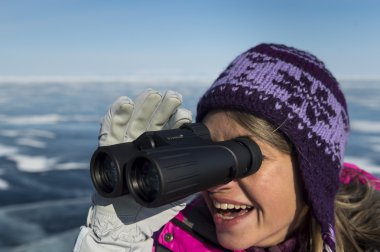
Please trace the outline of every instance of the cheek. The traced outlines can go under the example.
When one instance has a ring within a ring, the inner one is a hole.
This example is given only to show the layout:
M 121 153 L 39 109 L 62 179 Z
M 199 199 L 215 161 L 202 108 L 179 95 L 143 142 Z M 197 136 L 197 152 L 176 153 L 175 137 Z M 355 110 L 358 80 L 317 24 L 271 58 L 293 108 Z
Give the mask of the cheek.
M 246 178 L 247 180 L 242 179 L 245 182 L 249 196 L 259 207 L 261 215 L 269 222 L 278 223 L 283 221 L 286 222 L 292 221 L 294 217 L 298 207 L 300 199 L 297 182 L 294 177 L 293 166 L 272 165 L 270 166 L 263 165 L 261 171 L 251 176 Z

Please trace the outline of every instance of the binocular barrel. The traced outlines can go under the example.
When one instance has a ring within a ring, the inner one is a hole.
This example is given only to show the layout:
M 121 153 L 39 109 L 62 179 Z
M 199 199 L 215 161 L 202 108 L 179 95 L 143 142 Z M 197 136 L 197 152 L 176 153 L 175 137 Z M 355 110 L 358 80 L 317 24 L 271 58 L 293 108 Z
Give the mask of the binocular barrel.
M 145 207 L 157 207 L 180 199 L 192 194 L 229 181 L 247 176 L 257 171 L 261 165 L 262 157 L 260 149 L 254 141 L 247 137 L 239 137 L 231 140 L 219 142 L 211 142 L 208 130 L 203 124 L 187 124 L 185 128 L 152 132 L 146 132 L 133 142 L 101 147 L 95 151 L 91 160 L 91 176 L 96 190 L 105 197 L 116 197 L 130 192 L 135 200 Z

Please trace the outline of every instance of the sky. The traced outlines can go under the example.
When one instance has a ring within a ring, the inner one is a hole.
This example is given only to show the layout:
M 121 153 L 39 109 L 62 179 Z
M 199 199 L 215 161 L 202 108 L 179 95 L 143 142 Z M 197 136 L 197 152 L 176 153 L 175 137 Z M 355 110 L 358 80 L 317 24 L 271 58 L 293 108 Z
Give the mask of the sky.
M 175 1 L 171 0 L 153 1 L 141 0 L 137 1 L 117 0 L 0 0 L 0 77 L 63 76 L 92 76 L 105 77 L 109 76 L 154 75 L 215 76 L 220 72 L 240 53 L 262 42 L 280 43 L 306 50 L 318 56 L 338 78 L 364 77 L 369 78 L 380 78 L 380 1 L 321 0 L 285 1 L 264 0 L 260 1 L 236 0 L 232 1 L 212 0 Z

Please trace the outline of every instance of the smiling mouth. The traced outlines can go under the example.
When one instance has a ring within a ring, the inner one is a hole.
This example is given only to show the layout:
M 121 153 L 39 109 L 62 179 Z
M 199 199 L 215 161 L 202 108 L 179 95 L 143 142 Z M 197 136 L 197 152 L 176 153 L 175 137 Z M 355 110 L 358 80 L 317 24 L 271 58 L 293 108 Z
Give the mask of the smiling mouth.
M 254 207 L 249 205 L 241 204 L 237 204 L 223 203 L 215 201 L 213 201 L 213 205 L 216 211 L 217 216 L 225 220 L 231 220 L 235 218 L 243 215 L 246 214 L 254 209 Z

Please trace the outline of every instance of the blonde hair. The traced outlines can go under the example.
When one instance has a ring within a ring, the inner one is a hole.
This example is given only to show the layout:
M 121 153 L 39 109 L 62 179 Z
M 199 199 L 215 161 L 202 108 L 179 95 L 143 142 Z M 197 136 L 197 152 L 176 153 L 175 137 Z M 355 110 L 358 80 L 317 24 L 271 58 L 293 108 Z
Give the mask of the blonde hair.
M 373 188 L 369 183 L 363 184 L 357 179 L 356 179 L 348 185 L 342 185 L 340 188 L 335 201 L 335 212 L 337 240 L 337 246 L 341 249 L 338 251 L 355 251 L 359 252 L 364 251 L 373 251 L 380 248 L 380 193 Z
M 336 251 L 342 252 L 347 251 L 376 251 L 380 246 L 380 193 L 367 183 L 364 185 L 357 181 L 348 185 L 342 185 L 339 190 L 335 200 L 336 239 Z M 226 110 L 225 112 L 228 117 L 232 119 L 251 132 L 253 136 L 263 141 L 282 152 L 291 155 L 295 155 L 293 146 L 286 136 L 281 133 L 280 127 L 276 128 L 265 120 L 247 113 L 234 110 Z M 305 240 L 303 238 L 302 251 L 313 251 L 318 252 L 323 250 L 323 244 L 320 226 L 313 216 L 308 206 L 305 211 L 307 212 L 303 218 L 303 224 L 299 227 L 301 235 L 307 234 Z
M 358 180 L 355 180 L 348 185 L 342 184 L 340 187 L 335 199 L 335 222 L 336 244 L 336 251 L 341 252 L 364 252 L 377 251 L 380 247 L 380 192 L 376 191 L 369 183 L 363 184 Z M 301 232 L 309 232 L 309 238 L 306 244 L 304 244 L 304 248 L 311 248 L 303 251 L 313 251 L 318 252 L 323 250 L 323 244 L 320 226 L 309 210 L 305 223 Z
M 286 139 L 285 135 L 282 134 L 278 129 L 274 127 L 265 120 L 247 113 L 242 112 L 234 110 L 227 110 L 225 112 L 228 117 L 232 119 L 251 132 L 253 136 L 261 140 L 284 153 L 289 154 L 289 155 L 293 153 L 293 148 L 291 142 Z

